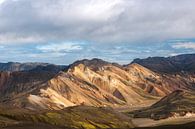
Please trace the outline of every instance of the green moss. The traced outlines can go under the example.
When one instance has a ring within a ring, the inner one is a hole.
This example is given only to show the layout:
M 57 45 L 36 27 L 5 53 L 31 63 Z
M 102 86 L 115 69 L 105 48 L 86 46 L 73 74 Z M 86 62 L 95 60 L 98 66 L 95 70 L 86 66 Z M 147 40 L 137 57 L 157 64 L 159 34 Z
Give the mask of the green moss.
M 47 120 L 45 121 L 53 125 L 62 125 L 63 123 L 62 118 L 61 120 L 61 115 L 57 113 L 53 112 L 50 112 L 45 115 L 49 118 L 44 119 Z
M 38 123 L 39 122 L 39 118 L 38 120 L 37 117 L 34 115 L 30 115 L 30 117 L 33 122 Z
M 102 129 L 109 128 L 109 126 L 104 124 L 96 123 L 92 121 L 89 121 L 90 123 L 97 127 Z
M 59 114 L 54 112 L 50 112 L 46 114 L 49 118 L 54 119 L 60 119 L 61 118 L 61 114 Z
M 81 126 L 82 127 L 85 129 L 95 129 L 97 128 L 93 125 L 89 123 L 85 122 L 79 122 L 79 123 Z

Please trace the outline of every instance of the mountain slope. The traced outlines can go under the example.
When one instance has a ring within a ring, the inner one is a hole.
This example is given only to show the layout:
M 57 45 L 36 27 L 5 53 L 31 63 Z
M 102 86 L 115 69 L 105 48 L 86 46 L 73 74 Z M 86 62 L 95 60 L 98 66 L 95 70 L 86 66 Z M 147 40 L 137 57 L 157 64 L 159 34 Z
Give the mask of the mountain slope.
M 14 99 L 27 94 L 31 92 L 36 89 L 39 89 L 39 86 L 44 83 L 46 82 L 55 76 L 56 74 L 49 72 L 29 72 L 25 71 L 27 72 L 0 72 L 0 102 L 6 102 Z

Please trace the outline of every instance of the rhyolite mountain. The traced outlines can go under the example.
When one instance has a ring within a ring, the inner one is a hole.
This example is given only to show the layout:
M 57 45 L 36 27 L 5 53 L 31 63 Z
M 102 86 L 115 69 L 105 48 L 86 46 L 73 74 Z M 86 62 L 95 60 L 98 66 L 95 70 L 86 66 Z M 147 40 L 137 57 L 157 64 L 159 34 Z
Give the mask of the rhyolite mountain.
M 132 63 L 136 63 L 141 65 L 145 67 L 150 69 L 151 70 L 157 72 L 168 73 L 172 73 L 189 72 L 194 73 L 195 71 L 195 54 L 184 54 L 182 55 L 175 56 L 169 57 L 151 57 L 144 59 L 138 59 L 140 58 L 135 59 Z
M 84 60 L 77 61 L 61 71 L 56 74 L 52 72 L 47 71 L 43 72 L 41 68 L 37 70 L 31 70 L 23 72 L 1 72 L 0 99 L 3 104 L 26 108 L 35 110 L 36 109 L 62 109 L 66 107 L 79 105 L 96 106 L 109 106 L 113 107 L 130 106 L 135 106 L 141 104 L 157 101 L 161 97 L 165 96 L 176 90 L 194 90 L 194 76 L 192 73 L 164 74 L 158 73 L 160 72 L 155 72 L 138 64 L 134 63 L 127 65 L 123 66 L 115 63 L 111 63 L 104 61 L 100 59 L 96 59 L 88 60 L 86 59 Z

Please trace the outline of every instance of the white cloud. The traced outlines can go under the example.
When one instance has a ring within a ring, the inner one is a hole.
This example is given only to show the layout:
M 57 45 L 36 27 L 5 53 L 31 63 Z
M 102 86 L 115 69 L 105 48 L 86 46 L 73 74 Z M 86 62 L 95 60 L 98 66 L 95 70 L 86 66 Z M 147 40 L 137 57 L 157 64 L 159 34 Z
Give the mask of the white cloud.
M 4 0 L 0 0 L 0 4 L 4 3 L 6 1 Z
M 176 43 L 172 45 L 173 48 L 178 49 L 195 49 L 195 42 L 178 42 L 180 43 Z
M 69 52 L 73 51 L 82 50 L 82 46 L 76 43 L 72 42 L 66 42 L 62 43 L 57 43 L 59 44 L 53 43 L 44 45 L 40 45 L 35 48 L 41 51 L 46 53 L 51 52 L 58 52 L 62 53 Z

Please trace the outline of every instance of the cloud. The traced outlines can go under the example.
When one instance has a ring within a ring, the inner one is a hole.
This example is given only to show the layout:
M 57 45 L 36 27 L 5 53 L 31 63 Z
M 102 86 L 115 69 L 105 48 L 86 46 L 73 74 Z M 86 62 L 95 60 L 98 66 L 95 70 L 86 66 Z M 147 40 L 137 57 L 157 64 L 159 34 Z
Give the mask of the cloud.
M 6 43 L 13 44 L 21 44 L 30 43 L 39 42 L 43 42 L 45 41 L 42 37 L 38 36 L 33 35 L 35 36 L 28 35 L 30 36 L 19 36 L 16 34 L 2 34 L 4 35 L 0 35 L 0 43 L 3 44 L 8 44 Z
M 0 4 L 1 4 L 6 0 L 0 0 Z
M 187 38 L 193 38 L 195 34 L 194 28 L 195 16 L 194 14 L 195 10 L 194 6 L 195 2 L 194 0 L 186 0 L 188 1 L 180 0 L 147 0 L 147 2 L 143 0 L 70 0 L 5 0 L 0 6 L 0 44 L 15 43 L 23 43 L 57 41 L 59 42 L 77 40 L 87 41 L 95 43 L 135 43 L 139 42 L 144 44 L 148 43 L 161 42 L 168 39 Z
M 75 42 L 77 41 L 55 42 L 45 43 L 41 44 L 37 43 L 27 44 L 19 44 L 15 45 L 11 44 L 4 45 L 0 45 L 0 61 L 3 62 L 13 61 L 20 62 L 45 62 L 57 64 L 69 64 L 77 60 L 79 60 L 87 58 L 87 59 L 98 58 L 112 62 L 117 62 L 122 64 L 126 64 L 131 62 L 133 59 L 138 58 L 145 58 L 151 56 L 171 56 L 180 54 L 193 53 L 195 49 L 174 48 L 171 46 L 176 44 L 179 40 L 175 43 L 174 41 L 173 43 L 167 42 L 163 43 L 163 45 L 155 44 L 141 45 L 143 44 L 134 45 L 136 44 L 103 44 L 105 45 L 99 44 L 95 44 L 88 42 Z M 194 42 L 189 40 L 190 41 L 185 40 L 185 42 Z
M 62 53 L 74 51 L 81 50 L 83 49 L 82 46 L 77 43 L 71 42 L 62 42 L 64 43 L 60 43 L 56 44 L 58 43 L 54 43 L 43 45 L 38 45 L 36 48 L 36 49 L 41 51 L 42 52 L 46 52 L 44 53 L 51 52 L 60 52 Z
M 180 43 L 176 43 L 172 45 L 173 48 L 178 49 L 195 49 L 195 42 L 178 42 Z

